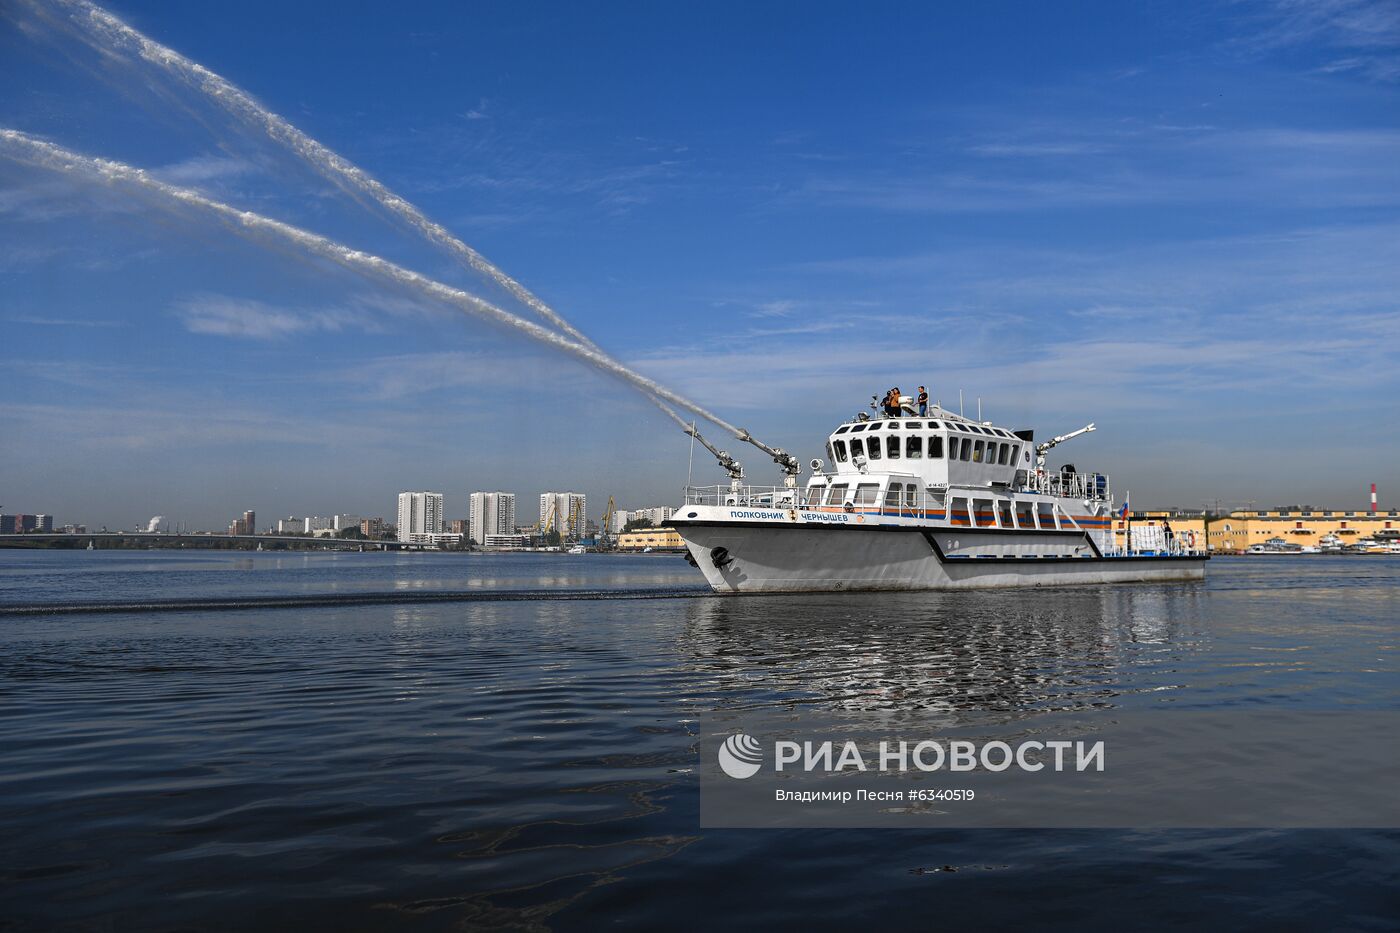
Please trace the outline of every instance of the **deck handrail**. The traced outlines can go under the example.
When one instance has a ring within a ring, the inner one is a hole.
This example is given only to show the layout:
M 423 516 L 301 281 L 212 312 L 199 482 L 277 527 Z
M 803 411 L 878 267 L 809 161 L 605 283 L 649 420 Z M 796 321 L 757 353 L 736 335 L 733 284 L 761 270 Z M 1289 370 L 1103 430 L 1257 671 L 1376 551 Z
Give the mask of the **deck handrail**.
M 850 511 L 862 513 L 876 507 L 884 514 L 909 518 L 920 518 L 935 510 L 949 516 L 949 508 L 964 516 L 972 528 L 1016 528 L 1035 531 L 1024 523 L 1025 516 L 1018 513 L 1012 522 L 1007 522 L 997 503 L 995 491 L 989 488 L 964 486 L 925 488 L 906 486 L 895 503 L 886 495 L 873 500 L 860 502 L 849 496 Z M 719 484 L 710 486 L 686 486 L 685 504 L 785 511 L 831 511 L 842 507 L 827 503 L 806 503 L 805 489 L 784 486 L 743 485 L 735 486 Z M 1201 538 L 1194 547 L 1187 536 L 1178 534 L 1151 547 L 1126 548 L 1119 545 L 1112 525 L 1115 520 L 1111 512 L 1102 513 L 1099 520 L 1108 520 L 1101 528 L 1086 528 L 1056 501 L 1051 514 L 1057 519 L 1054 530 L 1083 532 L 1101 543 L 1105 534 L 1111 545 L 1102 549 L 1103 556 L 1112 557 L 1149 556 L 1194 556 L 1207 554 L 1206 542 Z M 978 500 L 993 500 L 990 517 L 982 517 L 987 510 L 974 507 Z M 1065 474 L 1090 478 L 1096 474 Z M 1032 521 L 1043 521 L 1043 515 L 1038 514 Z

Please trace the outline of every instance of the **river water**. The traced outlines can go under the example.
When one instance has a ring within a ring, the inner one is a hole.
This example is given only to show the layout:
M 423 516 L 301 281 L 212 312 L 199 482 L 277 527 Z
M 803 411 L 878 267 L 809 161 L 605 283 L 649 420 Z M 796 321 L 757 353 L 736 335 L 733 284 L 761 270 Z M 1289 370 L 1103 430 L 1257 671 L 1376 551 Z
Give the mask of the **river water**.
M 1390 929 L 1400 920 L 1400 832 L 1383 830 L 701 830 L 695 721 L 719 711 L 809 708 L 821 713 L 1075 710 L 1099 716 L 1166 703 L 1202 708 L 1395 710 L 1400 692 L 1400 560 L 1364 557 L 1258 557 L 1212 560 L 1205 583 L 944 594 L 882 594 L 717 598 L 698 590 L 698 574 L 677 557 L 653 555 L 262 554 L 189 551 L 0 551 L 0 930 L 360 929 L 834 928 L 866 923 L 897 930 L 942 926 L 1167 927 Z M 295 596 L 325 596 L 324 605 L 296 608 L 5 614 L 18 605 Z M 415 594 L 511 592 L 512 601 L 409 602 Z M 355 605 L 356 594 L 400 594 L 402 603 Z M 1393 756 L 1396 735 L 1377 735 L 1377 746 Z M 559 600 L 567 592 L 626 598 Z

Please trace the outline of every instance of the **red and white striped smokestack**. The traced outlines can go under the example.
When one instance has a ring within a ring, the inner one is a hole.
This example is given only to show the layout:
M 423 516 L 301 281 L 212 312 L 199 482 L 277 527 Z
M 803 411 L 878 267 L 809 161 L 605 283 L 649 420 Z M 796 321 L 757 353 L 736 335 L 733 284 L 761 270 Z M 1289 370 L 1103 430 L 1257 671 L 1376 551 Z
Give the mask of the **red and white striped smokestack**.
M 1377 511 L 1377 497 L 1376 484 L 1372 483 L 1370 487 L 1370 512 L 1374 515 Z

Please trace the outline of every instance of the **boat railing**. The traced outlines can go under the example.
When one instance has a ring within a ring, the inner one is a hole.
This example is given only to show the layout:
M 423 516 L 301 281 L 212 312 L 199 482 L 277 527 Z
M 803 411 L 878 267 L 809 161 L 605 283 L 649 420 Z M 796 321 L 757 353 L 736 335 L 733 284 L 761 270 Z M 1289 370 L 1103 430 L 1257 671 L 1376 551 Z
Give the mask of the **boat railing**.
M 733 506 L 773 508 L 777 509 L 806 508 L 802 503 L 804 490 L 795 487 L 750 485 L 733 486 L 727 485 L 687 486 L 685 492 L 685 503 L 691 505 Z
M 1112 501 L 1111 481 L 1106 474 L 1059 471 L 1045 471 L 1037 470 L 1030 472 L 1027 478 L 1026 487 L 1029 491 L 1070 498 Z
M 943 510 L 946 501 L 942 489 L 930 490 L 919 488 L 910 483 L 902 483 L 898 490 L 879 490 L 871 483 L 869 489 L 849 489 L 841 501 L 828 501 L 827 486 L 809 489 L 780 486 L 721 485 L 700 487 L 686 486 L 685 504 L 807 511 L 840 508 L 855 510 L 880 509 L 886 514 L 920 518 L 928 510 Z
M 737 485 L 687 486 L 685 492 L 685 504 L 806 511 L 834 509 L 859 510 L 879 509 L 885 514 L 917 518 L 931 511 L 941 512 L 949 508 L 971 510 L 976 517 L 973 524 L 984 524 L 989 527 L 1013 524 L 1008 510 L 999 523 L 992 513 L 996 508 L 1011 509 L 993 489 L 983 486 L 961 485 L 925 487 L 912 482 L 896 480 L 897 485 L 866 483 L 845 490 L 840 501 L 831 500 L 827 486 L 807 488 L 757 485 Z M 1095 498 L 1084 491 L 1089 488 L 1085 483 L 1073 484 L 1066 482 L 1043 487 L 1078 491 L 1061 493 L 1083 499 Z M 1090 478 L 1096 474 L 1063 474 Z M 1063 522 L 1072 526 L 1072 521 L 1066 517 Z
M 808 511 L 848 507 L 856 511 L 880 507 L 882 514 L 924 519 L 928 512 L 950 510 L 950 514 L 975 527 L 1042 527 L 1016 523 L 1026 520 L 1018 511 L 1014 519 L 995 508 L 991 511 L 977 504 L 985 502 L 986 491 L 979 487 L 963 487 L 920 489 L 905 485 L 898 499 L 889 492 L 877 498 L 862 498 L 854 491 L 848 491 L 845 501 L 839 505 L 818 496 L 807 500 L 809 490 L 783 486 L 738 485 L 686 486 L 685 501 L 688 505 L 726 506 L 748 509 L 766 509 Z M 1202 556 L 1208 553 L 1205 537 L 1188 531 L 1166 535 L 1162 529 L 1154 528 L 1151 534 L 1135 533 L 1131 546 L 1124 546 L 1122 531 L 1112 535 L 1102 554 L 1112 557 L 1164 556 Z M 1079 522 L 1056 508 L 1053 527 L 1057 530 L 1080 530 Z M 1039 523 L 1045 519 L 1038 511 L 1030 522 Z M 1068 474 L 1072 476 L 1093 477 L 1097 474 Z M 1083 486 L 1059 486 L 1079 490 Z
M 1153 544 L 1139 544 L 1129 548 L 1122 546 L 1121 543 L 1104 551 L 1106 557 L 1140 557 L 1163 556 L 1191 557 L 1208 555 L 1209 550 L 1204 541 L 1198 540 L 1193 544 L 1188 537 L 1178 535 L 1169 540 L 1160 541 Z

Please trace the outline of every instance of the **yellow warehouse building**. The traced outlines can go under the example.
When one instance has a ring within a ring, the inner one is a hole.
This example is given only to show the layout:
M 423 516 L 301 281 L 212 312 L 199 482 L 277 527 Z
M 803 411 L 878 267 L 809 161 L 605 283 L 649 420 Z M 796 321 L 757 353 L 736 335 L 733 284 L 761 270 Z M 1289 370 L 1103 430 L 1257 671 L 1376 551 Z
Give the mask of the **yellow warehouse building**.
M 1198 541 L 1203 537 L 1212 552 L 1243 552 L 1253 545 L 1263 544 L 1275 537 L 1296 545 L 1317 547 L 1324 536 L 1335 535 L 1345 544 L 1353 544 L 1364 538 L 1386 539 L 1400 534 L 1400 512 L 1392 510 L 1378 512 L 1305 509 L 1278 509 L 1258 511 L 1235 511 L 1221 516 L 1191 515 L 1161 511 L 1131 512 L 1131 520 L 1135 527 L 1160 525 L 1168 520 L 1177 537 L 1194 534 Z M 1115 542 L 1122 546 L 1126 522 L 1115 518 Z
M 616 547 L 620 550 L 629 550 L 640 551 L 649 547 L 655 549 L 684 549 L 684 543 L 678 532 L 670 527 L 638 529 L 620 534 L 617 539 Z

